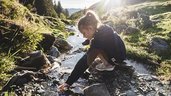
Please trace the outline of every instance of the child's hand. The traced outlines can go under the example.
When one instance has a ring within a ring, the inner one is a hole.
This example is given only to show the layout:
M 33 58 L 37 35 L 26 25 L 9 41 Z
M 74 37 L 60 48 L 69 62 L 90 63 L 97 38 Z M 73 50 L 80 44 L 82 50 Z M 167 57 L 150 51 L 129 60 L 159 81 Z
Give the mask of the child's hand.
M 69 89 L 70 86 L 66 83 L 62 83 L 64 84 L 61 84 L 58 88 L 60 92 L 64 92 Z

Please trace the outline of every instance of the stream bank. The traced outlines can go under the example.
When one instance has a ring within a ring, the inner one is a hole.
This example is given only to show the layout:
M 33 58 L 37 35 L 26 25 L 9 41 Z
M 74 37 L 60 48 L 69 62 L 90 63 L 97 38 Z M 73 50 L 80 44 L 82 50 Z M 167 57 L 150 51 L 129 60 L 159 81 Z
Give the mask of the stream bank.
M 12 77 L 11 82 L 8 82 L 8 87 L 12 87 L 6 89 L 10 92 L 10 88 L 14 93 L 8 93 L 11 94 L 16 94 L 20 96 L 70 96 L 68 95 L 75 96 L 138 96 L 170 96 L 171 94 L 171 82 L 163 82 L 159 80 L 157 76 L 153 75 L 152 74 L 144 65 L 136 62 L 132 60 L 125 60 L 126 64 L 133 67 L 133 71 L 132 68 L 124 68 L 117 66 L 114 71 L 108 72 L 99 72 L 93 67 L 89 69 L 89 70 L 91 74 L 90 74 L 86 72 L 82 78 L 81 78 L 71 86 L 70 90 L 64 93 L 60 93 L 57 88 L 61 83 L 65 82 L 69 75 L 73 69 L 77 61 L 83 56 L 85 52 L 84 52 L 80 49 L 84 47 L 80 44 L 85 40 L 76 28 L 77 27 L 71 26 L 73 27 L 68 27 L 75 31 L 75 35 L 68 37 L 67 41 L 71 44 L 73 48 L 69 51 L 63 54 L 62 54 L 57 58 L 54 57 L 50 55 L 46 55 L 47 61 L 48 61 L 53 65 L 45 72 L 40 71 L 36 72 L 30 71 L 25 71 L 19 72 L 15 75 Z M 21 81 L 26 81 L 22 83 Z

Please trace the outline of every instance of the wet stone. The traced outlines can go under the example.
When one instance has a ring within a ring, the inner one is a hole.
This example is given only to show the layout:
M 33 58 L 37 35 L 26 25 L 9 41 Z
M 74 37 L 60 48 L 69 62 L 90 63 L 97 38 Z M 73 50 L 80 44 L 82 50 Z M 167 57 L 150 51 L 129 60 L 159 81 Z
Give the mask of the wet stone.
M 128 66 L 127 67 L 123 66 L 117 66 L 114 71 L 108 72 L 100 72 L 95 69 L 95 67 L 98 63 L 94 65 L 93 64 L 93 68 L 89 68 L 89 72 L 85 74 L 81 77 L 85 79 L 80 79 L 72 85 L 70 89 L 64 93 L 60 93 L 57 88 L 61 83 L 65 82 L 71 72 L 67 70 L 72 70 L 72 68 L 67 67 L 63 67 L 59 65 L 62 64 L 66 61 L 69 60 L 68 62 L 73 61 L 74 56 L 79 54 L 83 54 L 82 50 L 79 49 L 68 54 L 67 53 L 64 55 L 64 59 L 58 60 L 62 57 L 58 58 L 48 55 L 49 56 L 44 55 L 47 57 L 51 64 L 55 65 L 47 72 L 49 73 L 42 74 L 32 73 L 26 72 L 28 73 L 31 79 L 24 79 L 32 81 L 27 83 L 27 82 L 23 84 L 23 86 L 14 85 L 14 81 L 10 86 L 8 86 L 6 90 L 10 89 L 10 87 L 12 87 L 11 89 L 14 89 L 15 93 L 21 96 L 171 96 L 170 87 L 171 89 L 171 84 L 169 85 L 170 81 L 166 84 L 161 82 L 160 81 L 157 77 L 150 74 L 144 73 L 144 74 L 139 72 L 139 71 L 134 72 L 134 69 Z M 34 56 L 30 56 L 33 57 L 37 57 L 36 54 L 39 54 L 35 52 Z M 137 64 L 133 67 L 136 68 Z M 143 66 L 139 67 L 141 69 L 142 67 Z M 82 90 L 85 89 L 84 91 Z
M 87 96 L 110 96 L 110 94 L 107 89 L 105 85 L 106 84 L 102 84 L 98 83 L 100 84 L 94 84 L 84 89 L 84 94 Z
M 126 96 L 137 96 L 136 93 L 131 90 L 127 90 L 129 91 L 126 91 Z

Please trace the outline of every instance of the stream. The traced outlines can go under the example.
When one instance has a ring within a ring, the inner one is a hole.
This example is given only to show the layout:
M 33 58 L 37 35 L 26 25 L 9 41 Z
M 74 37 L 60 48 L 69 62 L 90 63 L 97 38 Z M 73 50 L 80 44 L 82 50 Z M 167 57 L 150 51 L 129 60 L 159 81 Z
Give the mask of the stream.
M 68 92 L 64 93 L 59 92 L 57 88 L 58 86 L 66 81 L 69 75 L 78 61 L 85 53 L 86 52 L 81 51 L 80 48 L 83 48 L 82 42 L 86 40 L 82 35 L 77 29 L 75 26 L 67 26 L 67 29 L 68 28 L 75 31 L 75 35 L 67 37 L 67 41 L 71 44 L 73 48 L 69 51 L 60 55 L 60 57 L 53 59 L 55 60 L 54 65 L 50 70 L 48 74 L 48 75 L 50 79 L 44 81 L 39 83 L 31 82 L 27 84 L 25 84 L 24 89 L 21 89 L 23 93 L 22 94 L 21 96 L 85 96 L 84 89 L 86 87 L 91 85 L 89 81 L 90 80 L 80 78 L 78 81 L 73 84 Z M 110 86 L 109 86 L 105 83 L 109 92 L 110 96 L 171 96 L 171 83 L 170 81 L 166 82 L 163 82 L 159 80 L 157 76 L 151 74 L 153 73 L 147 69 L 147 67 L 142 64 L 132 60 L 126 59 L 128 60 L 125 60 L 126 64 L 133 67 L 135 71 L 134 71 L 133 75 L 130 80 L 130 76 L 124 75 L 124 73 L 120 74 L 119 71 L 114 72 L 119 74 L 115 75 L 118 77 L 113 76 L 112 79 L 112 84 L 111 84 L 107 81 L 108 82 Z M 87 95 L 90 96 L 100 96 L 98 95 Z M 96 89 L 100 92 L 101 90 Z M 104 95 L 107 96 L 109 95 Z
M 154 75 L 147 69 L 146 69 L 147 67 L 143 66 L 145 65 L 132 60 L 126 60 L 124 61 L 128 64 L 127 65 L 133 66 L 135 70 L 134 72 L 135 78 L 131 81 L 130 90 L 128 90 L 122 93 L 121 93 L 117 95 L 126 94 L 132 94 L 128 96 L 132 96 L 143 95 L 152 96 L 171 96 L 171 89 L 170 85 L 167 84 L 170 82 L 165 83 L 165 84 L 159 81 L 159 79 Z M 75 31 L 75 35 L 71 36 L 68 37 L 67 40 L 73 47 L 67 54 L 63 54 L 60 58 L 61 59 L 61 63 L 62 73 L 66 73 L 66 77 L 64 77 L 64 81 L 62 82 L 66 81 L 66 79 L 73 69 L 75 65 L 78 61 L 84 54 L 86 52 L 78 51 L 78 50 L 83 47 L 82 43 L 85 39 L 80 33 L 75 26 L 69 26 L 67 27 Z M 71 89 L 74 93 L 83 94 L 83 89 L 87 84 L 87 80 L 83 79 L 79 79 L 76 83 L 74 83 L 72 88 Z M 53 74 L 55 74 L 54 72 Z
M 171 87 L 169 84 L 169 82 L 162 83 L 155 75 L 152 75 L 150 71 L 142 64 L 132 60 L 125 60 L 128 66 L 129 65 L 133 66 L 135 70 L 134 73 L 134 77 L 130 82 L 129 90 L 125 90 L 117 94 L 117 95 L 124 96 L 145 96 L 143 95 L 150 96 L 171 96 Z M 57 67 L 57 69 L 52 71 L 49 73 L 51 77 L 57 76 L 55 77 L 58 78 L 57 74 L 61 73 L 64 74 L 63 78 L 59 80 L 61 84 L 63 82 L 64 82 L 72 71 L 75 65 L 78 61 L 84 54 L 86 52 L 78 51 L 78 50 L 83 47 L 82 43 L 85 39 L 80 33 L 75 26 L 68 26 L 71 30 L 75 30 L 75 35 L 71 36 L 68 37 L 67 40 L 73 47 L 70 51 L 66 53 L 61 55 L 58 59 L 60 58 L 61 62 L 60 73 Z M 85 79 L 80 79 L 72 85 L 71 90 L 74 94 L 74 96 L 81 96 L 84 94 L 83 90 L 87 85 L 88 87 L 88 81 Z M 44 95 L 46 96 L 48 93 L 48 96 L 57 96 L 55 92 L 57 91 L 56 87 L 54 88 L 47 88 L 45 93 Z M 48 92 L 47 89 L 50 89 Z M 52 95 L 49 95 L 50 94 Z

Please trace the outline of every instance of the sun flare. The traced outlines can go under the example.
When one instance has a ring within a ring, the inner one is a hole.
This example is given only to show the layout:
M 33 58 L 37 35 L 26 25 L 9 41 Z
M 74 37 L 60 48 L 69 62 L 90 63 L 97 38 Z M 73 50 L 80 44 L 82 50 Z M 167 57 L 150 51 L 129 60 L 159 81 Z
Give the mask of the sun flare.
M 108 8 L 121 6 L 122 4 L 122 0 L 103 0 L 104 4 L 104 7 Z

